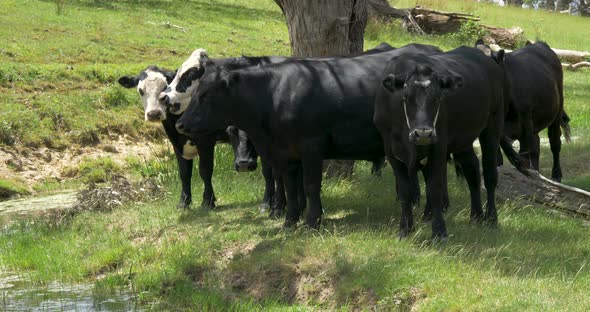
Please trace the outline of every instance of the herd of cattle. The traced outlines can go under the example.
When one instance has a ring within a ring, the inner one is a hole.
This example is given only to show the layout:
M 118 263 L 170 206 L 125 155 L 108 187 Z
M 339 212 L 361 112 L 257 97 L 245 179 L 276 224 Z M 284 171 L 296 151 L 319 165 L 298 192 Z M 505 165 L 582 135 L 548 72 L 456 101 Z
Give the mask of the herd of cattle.
M 118 82 L 126 88 L 137 88 L 144 107 L 146 121 L 162 123 L 176 154 L 182 186 L 179 208 L 187 208 L 191 203 L 192 158 L 199 156 L 199 173 L 204 182 L 202 207 L 214 207 L 216 201 L 211 181 L 215 143 L 230 142 L 233 148 L 235 169 L 239 171 L 255 170 L 260 155 L 265 184 L 263 206 L 273 218 L 285 214 L 285 227 L 295 226 L 307 207 L 305 223 L 312 228 L 319 227 L 323 211 L 320 197 L 323 159 L 365 160 L 373 162 L 377 171 L 386 156 L 394 171 L 397 195 L 401 205 L 400 237 L 408 235 L 414 227 L 412 209 L 420 196 L 418 170 L 425 176 L 427 201 L 423 219 L 432 221 L 432 237 L 443 238 L 448 236 L 442 212 L 448 207 L 447 162 L 451 158 L 466 180 L 470 191 L 472 221 L 496 224 L 495 190 L 498 178 L 497 167 L 502 161 L 500 147 L 509 161 L 524 174 L 528 167 L 539 170 L 539 132 L 547 127 L 553 158 L 552 179 L 559 181 L 562 176 L 559 160 L 562 130 L 569 140 L 568 117 L 563 108 L 563 74 L 560 61 L 546 43 L 536 42 L 511 53 L 495 52 L 479 40 L 474 47 L 460 47 L 447 53 L 431 45 L 411 44 L 396 49 L 385 43 L 358 56 L 326 58 L 294 58 L 275 56 L 210 59 L 204 49 L 198 49 L 174 72 L 150 66 L 136 76 L 121 77 Z M 487 194 L 486 212 L 482 210 L 479 161 L 472 146 L 476 138 L 480 141 L 484 183 Z M 513 150 L 512 140 L 520 140 L 519 153 Z

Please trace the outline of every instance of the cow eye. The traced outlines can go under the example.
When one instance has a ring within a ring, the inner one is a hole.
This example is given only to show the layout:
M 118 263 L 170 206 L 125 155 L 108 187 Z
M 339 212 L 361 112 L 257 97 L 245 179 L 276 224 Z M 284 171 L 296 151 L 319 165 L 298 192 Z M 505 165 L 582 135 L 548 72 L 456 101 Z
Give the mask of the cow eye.
M 143 89 L 139 89 L 139 92 L 142 97 L 144 94 L 144 93 Z

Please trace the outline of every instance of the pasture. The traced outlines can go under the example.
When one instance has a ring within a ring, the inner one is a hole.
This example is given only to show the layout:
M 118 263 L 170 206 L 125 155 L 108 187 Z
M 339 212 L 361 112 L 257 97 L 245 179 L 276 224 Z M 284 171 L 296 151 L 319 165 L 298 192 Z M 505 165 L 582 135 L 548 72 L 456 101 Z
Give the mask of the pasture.
M 288 231 L 282 229 L 282 220 L 272 220 L 257 211 L 264 191 L 261 172 L 235 173 L 231 146 L 217 145 L 213 181 L 219 208 L 208 212 L 198 208 L 202 186 L 195 169 L 193 179 L 193 210 L 181 212 L 175 208 L 180 188 L 173 154 L 159 128 L 145 123 L 137 91 L 122 88 L 115 82 L 119 76 L 135 74 L 152 63 L 173 70 L 196 48 L 206 48 L 212 58 L 245 55 L 289 55 L 288 32 L 280 9 L 270 0 L 119 1 L 69 0 L 59 16 L 54 1 L 0 1 L 0 37 L 6 44 L 0 47 L 0 88 L 5 96 L 0 99 L 0 147 L 2 151 L 30 151 L 22 157 L 38 160 L 37 151 L 59 156 L 70 151 L 102 151 L 84 160 L 64 165 L 55 173 L 29 181 L 19 174 L 18 164 L 8 164 L 0 170 L 0 188 L 22 193 L 81 188 L 83 182 L 103 182 L 118 174 L 155 178 L 168 191 L 159 200 L 126 204 L 108 212 L 82 212 L 66 220 L 25 221 L 4 227 L 0 235 L 0 271 L 14 272 L 35 284 L 93 282 L 95 298 L 107 298 L 127 288 L 138 307 L 156 310 L 380 310 L 424 311 L 447 310 L 548 310 L 587 311 L 590 307 L 590 223 L 527 202 L 498 200 L 499 228 L 489 228 L 469 223 L 469 197 L 466 184 L 449 174 L 450 209 L 445 215 L 450 236 L 446 245 L 431 242 L 429 223 L 418 222 L 416 232 L 403 241 L 396 238 L 400 213 L 390 166 L 386 167 L 381 177 L 370 176 L 370 164 L 359 162 L 351 180 L 327 180 L 321 193 L 326 216 L 319 232 L 304 228 Z M 482 24 L 498 26 L 521 26 L 529 38 L 542 40 L 560 49 L 588 50 L 590 40 L 578 29 L 590 29 L 590 19 L 458 1 L 394 1 L 399 8 L 420 4 L 436 9 L 471 12 L 482 17 Z M 564 72 L 565 108 L 571 119 L 573 141 L 562 146 L 564 182 L 590 191 L 590 71 Z M 469 28 L 450 36 L 412 36 L 401 31 L 398 24 L 370 21 L 365 34 L 365 49 L 384 41 L 398 47 L 411 42 L 435 44 L 445 50 L 476 41 Z M 149 156 L 139 156 L 114 143 L 123 136 L 127 144 L 149 146 Z M 550 176 L 551 156 L 548 147 L 541 148 L 541 173 Z M 149 23 L 168 22 L 188 28 L 186 32 Z

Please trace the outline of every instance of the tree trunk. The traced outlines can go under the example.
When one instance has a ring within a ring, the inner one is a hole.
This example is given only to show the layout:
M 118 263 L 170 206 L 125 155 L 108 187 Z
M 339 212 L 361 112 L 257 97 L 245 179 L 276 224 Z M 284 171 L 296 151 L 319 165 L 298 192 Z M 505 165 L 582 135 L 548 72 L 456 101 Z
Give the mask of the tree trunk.
M 275 0 L 285 16 L 289 33 L 292 55 L 298 57 L 345 56 L 351 54 L 359 54 L 363 52 L 364 32 L 367 20 L 367 8 L 368 0 Z M 324 167 L 328 176 L 351 176 L 355 161 L 327 161 Z

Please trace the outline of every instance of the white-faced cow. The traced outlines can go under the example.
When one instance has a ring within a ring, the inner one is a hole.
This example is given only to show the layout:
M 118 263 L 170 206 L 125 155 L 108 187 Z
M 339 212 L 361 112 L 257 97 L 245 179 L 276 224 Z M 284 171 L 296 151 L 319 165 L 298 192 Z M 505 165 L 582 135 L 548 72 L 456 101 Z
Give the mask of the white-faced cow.
M 199 174 L 204 183 L 203 198 L 201 206 L 205 208 L 215 208 L 215 196 L 211 181 L 214 161 L 214 146 L 219 141 L 230 142 L 228 135 L 224 129 L 196 138 L 190 138 L 176 131 L 175 124 L 180 116 L 169 113 L 169 109 L 159 100 L 160 93 L 165 90 L 175 75 L 175 72 L 166 71 L 151 65 L 136 76 L 123 76 L 117 81 L 126 88 L 137 88 L 144 107 L 145 120 L 151 122 L 161 122 L 174 150 L 178 165 L 182 188 L 179 202 L 177 208 L 189 208 L 192 201 L 191 188 L 191 180 L 194 157 L 199 156 Z M 231 141 L 235 154 L 235 163 L 240 165 L 235 167 L 237 171 L 256 170 L 256 152 L 242 146 L 251 146 L 244 136 L 240 137 L 238 132 L 233 129 L 228 129 L 233 135 L 235 131 L 239 139 Z
M 566 141 L 570 140 L 569 118 L 564 110 L 563 91 L 563 72 L 560 60 L 547 44 L 543 42 L 528 45 L 511 53 L 494 52 L 480 40 L 476 43 L 476 47 L 492 58 L 503 67 L 510 83 L 510 112 L 505 120 L 504 134 L 514 140 L 520 140 L 520 156 L 530 161 L 532 168 L 539 171 L 539 163 L 540 145 L 539 132 L 547 127 L 550 146 L 553 156 L 553 165 L 551 179 L 560 182 L 563 174 L 560 166 L 561 134 L 562 128 Z
M 486 221 L 491 224 L 496 224 L 495 190 L 497 182 L 496 158 L 502 132 L 507 104 L 504 89 L 506 83 L 501 67 L 477 49 L 462 47 L 449 52 L 430 55 L 407 54 L 391 59 L 386 67 L 382 84 L 376 95 L 374 121 L 382 136 L 386 154 L 394 170 L 402 212 L 400 223 L 400 236 L 406 236 L 413 228 L 412 207 L 416 200 L 417 180 L 416 171 L 422 162 L 427 172 L 426 194 L 432 208 L 432 236 L 438 238 L 447 238 L 447 231 L 443 216 L 443 201 L 448 153 L 453 153 L 454 159 L 460 163 L 469 186 L 471 197 L 471 219 L 476 222 Z M 479 163 L 473 149 L 473 142 L 477 137 L 481 143 L 484 181 L 487 192 L 487 209 L 484 216 L 481 203 Z M 522 170 L 514 151 L 508 151 L 509 158 L 518 169 Z
M 382 138 L 373 123 L 374 94 L 380 85 L 380 76 L 387 61 L 397 55 L 408 53 L 434 53 L 440 51 L 436 47 L 421 45 L 410 45 L 396 50 L 357 57 L 321 59 L 295 59 L 280 63 L 229 70 L 214 63 L 208 65 L 188 108 L 177 123 L 177 130 L 192 135 L 207 134 L 232 124 L 246 131 L 260 155 L 271 160 L 275 171 L 284 173 L 287 193 L 287 211 L 285 226 L 294 226 L 298 221 L 302 212 L 297 196 L 298 186 L 289 169 L 289 164 L 294 161 L 302 161 L 303 167 L 304 189 L 309 205 L 305 223 L 311 227 L 319 227 L 323 208 L 320 197 L 323 159 L 378 160 L 384 156 Z

